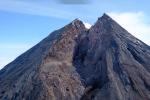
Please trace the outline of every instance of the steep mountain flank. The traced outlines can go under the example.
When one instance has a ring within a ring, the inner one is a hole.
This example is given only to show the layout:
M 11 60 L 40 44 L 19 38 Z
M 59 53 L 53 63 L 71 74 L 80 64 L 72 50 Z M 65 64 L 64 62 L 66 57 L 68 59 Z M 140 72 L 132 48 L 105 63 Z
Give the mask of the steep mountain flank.
M 83 80 L 82 83 L 84 83 L 87 91 L 84 94 L 83 99 L 86 100 L 121 100 L 149 100 L 150 98 L 150 89 L 149 91 L 150 85 L 150 47 L 145 44 L 131 35 L 108 16 L 105 14 L 100 18 L 99 18 L 95 25 L 85 34 L 83 34 L 79 37 L 77 42 L 78 46 L 77 46 L 74 58 L 74 66 L 76 66 L 78 72 Z
M 90 29 L 86 29 L 84 25 L 81 20 L 75 19 L 74 21 L 62 28 L 53 32 L 47 37 L 38 44 L 20 56 L 15 60 L 3 68 L 0 72 L 0 100 L 150 100 L 150 47 L 144 43 L 133 36 L 118 24 L 111 18 L 108 15 L 104 14 Z

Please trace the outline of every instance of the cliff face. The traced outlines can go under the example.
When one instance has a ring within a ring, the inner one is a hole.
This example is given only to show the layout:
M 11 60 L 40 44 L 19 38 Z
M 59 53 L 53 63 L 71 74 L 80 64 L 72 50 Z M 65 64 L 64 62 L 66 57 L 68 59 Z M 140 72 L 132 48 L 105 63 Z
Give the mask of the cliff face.
M 0 72 L 0 100 L 150 100 L 150 47 L 134 37 L 119 25 L 112 19 L 108 15 L 104 14 L 90 29 L 86 29 L 84 25 L 81 21 L 77 19 L 72 22 L 61 29 L 57 30 L 52 33 L 38 44 L 20 56 L 15 60 L 3 68 Z

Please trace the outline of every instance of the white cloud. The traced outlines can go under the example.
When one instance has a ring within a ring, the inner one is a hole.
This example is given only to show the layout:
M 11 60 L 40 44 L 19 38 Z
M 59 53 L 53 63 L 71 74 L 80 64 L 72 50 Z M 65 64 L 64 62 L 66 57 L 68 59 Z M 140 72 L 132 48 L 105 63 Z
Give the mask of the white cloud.
M 92 25 L 86 22 L 83 22 L 85 27 L 88 29 L 90 29 Z
M 66 19 L 71 19 L 76 15 L 78 14 L 72 13 L 63 9 L 59 9 L 61 8 L 57 5 L 56 7 L 54 4 L 50 4 L 49 6 L 44 3 L 38 2 L 24 1 L 16 0 L 12 1 L 14 0 L 3 0 L 5 1 L 1 1 L 0 4 L 0 10 L 12 12 L 15 12 L 25 14 L 35 15 L 44 16 L 59 18 Z
M 144 42 L 149 45 L 150 45 L 150 24 L 148 24 L 148 20 L 146 15 L 142 12 L 129 12 L 121 13 L 111 12 L 107 14 L 109 15 L 123 27 L 132 34 L 136 37 Z
M 78 18 L 80 18 L 86 20 L 95 20 L 98 14 L 97 12 L 94 12 L 96 6 L 90 3 L 91 4 L 63 4 L 56 1 L 63 1 L 61 0 L 36 0 L 36 2 L 33 0 L 1 0 L 0 3 L 0 11 L 10 12 L 15 13 L 31 15 L 42 16 L 46 17 L 59 18 L 57 19 L 72 20 Z M 66 0 L 69 2 L 73 1 L 78 2 L 75 0 Z M 94 1 L 87 0 L 83 0 L 87 2 L 89 1 L 92 2 Z M 81 3 L 81 0 L 77 0 L 80 1 Z
M 66 5 L 59 3 L 55 0 L 37 0 L 36 1 L 35 3 L 34 0 L 1 0 L 0 3 L 0 10 L 9 12 L 13 12 L 23 14 L 33 15 L 42 16 L 57 18 L 62 19 L 68 20 L 72 20 L 76 18 L 92 19 L 96 17 L 93 17 L 97 15 L 93 14 L 91 14 L 89 13 L 94 11 L 93 10 L 88 8 L 91 6 L 85 5 L 76 4 L 74 5 L 70 4 Z

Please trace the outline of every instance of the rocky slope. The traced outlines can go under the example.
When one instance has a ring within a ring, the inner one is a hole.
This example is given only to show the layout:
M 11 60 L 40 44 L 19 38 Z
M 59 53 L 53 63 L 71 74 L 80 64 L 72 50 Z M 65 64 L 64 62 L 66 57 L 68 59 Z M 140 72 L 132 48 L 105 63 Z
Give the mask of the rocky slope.
M 77 19 L 72 22 L 61 29 L 57 30 L 52 33 L 38 44 L 20 56 L 15 60 L 3 68 L 0 72 L 0 100 L 150 100 L 150 47 L 134 37 L 119 25 L 112 19 L 108 15 L 104 14 L 90 29 L 86 29 L 84 25 L 81 21 Z

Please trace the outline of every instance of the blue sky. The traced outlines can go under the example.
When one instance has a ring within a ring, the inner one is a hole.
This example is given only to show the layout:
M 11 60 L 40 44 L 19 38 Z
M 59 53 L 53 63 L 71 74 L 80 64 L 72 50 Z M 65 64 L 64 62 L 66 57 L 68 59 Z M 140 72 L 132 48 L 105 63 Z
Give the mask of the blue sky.
M 97 18 L 101 16 L 104 12 L 108 13 L 108 14 L 135 36 L 137 37 L 146 43 L 150 45 L 150 6 L 149 8 L 150 1 L 148 0 L 92 0 L 87 0 L 87 2 L 80 2 L 84 0 L 75 0 L 79 2 L 75 2 L 72 0 L 5 0 L 1 0 L 0 3 L 0 35 L 1 33 L 0 40 L 0 68 L 7 64 L 28 49 L 33 46 L 48 35 L 50 33 L 55 30 L 60 28 L 67 24 L 76 18 L 79 18 L 85 22 L 92 24 L 96 22 Z

